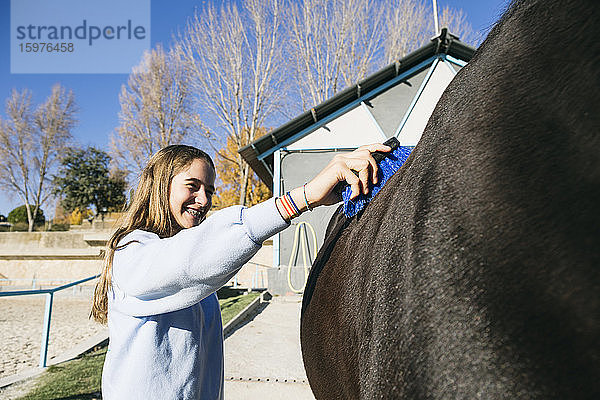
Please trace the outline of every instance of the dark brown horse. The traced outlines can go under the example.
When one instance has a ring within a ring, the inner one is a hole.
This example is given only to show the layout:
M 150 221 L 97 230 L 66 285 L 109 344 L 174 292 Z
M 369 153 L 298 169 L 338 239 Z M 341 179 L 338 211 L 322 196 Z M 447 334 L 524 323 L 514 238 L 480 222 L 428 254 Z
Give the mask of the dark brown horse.
M 310 384 L 317 399 L 492 398 L 550 399 L 600 398 L 600 8 L 596 1 L 535 0 L 514 2 L 469 64 L 458 73 L 438 104 L 419 143 L 401 170 L 397 172 L 363 212 L 349 221 L 339 215 L 331 220 L 330 230 L 311 275 L 305 296 L 301 333 L 303 357 Z

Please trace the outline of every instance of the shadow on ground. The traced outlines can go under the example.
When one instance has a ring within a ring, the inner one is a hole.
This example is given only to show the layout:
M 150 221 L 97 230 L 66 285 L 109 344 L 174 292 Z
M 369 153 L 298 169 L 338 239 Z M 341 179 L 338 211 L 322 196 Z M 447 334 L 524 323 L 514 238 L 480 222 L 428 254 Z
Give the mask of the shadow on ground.
M 262 302 L 250 313 L 242 320 L 235 324 L 227 333 L 224 337 L 225 340 L 238 330 L 247 324 L 253 321 L 255 317 L 263 311 L 269 304 L 269 302 Z

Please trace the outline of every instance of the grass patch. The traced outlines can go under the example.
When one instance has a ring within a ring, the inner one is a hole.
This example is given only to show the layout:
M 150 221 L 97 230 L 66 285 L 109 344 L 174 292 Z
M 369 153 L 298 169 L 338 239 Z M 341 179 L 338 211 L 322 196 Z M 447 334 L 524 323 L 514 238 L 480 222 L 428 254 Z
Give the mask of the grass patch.
M 227 324 L 229 321 L 247 306 L 255 299 L 261 294 L 253 292 L 246 295 L 241 295 L 230 297 L 224 299 L 220 299 L 219 301 L 221 308 L 221 313 L 222 317 L 223 325 Z
M 26 395 L 18 399 L 20 400 L 88 400 L 101 398 L 101 374 L 107 348 L 103 348 L 84 355 L 74 360 L 55 366 L 50 367 L 35 381 L 34 388 Z M 254 300 L 260 293 L 240 294 L 236 291 L 226 291 L 219 294 L 223 298 L 219 300 L 224 325 Z
M 26 395 L 18 400 L 56 400 L 60 399 L 65 400 L 72 400 L 79 399 L 83 400 L 100 399 L 102 369 L 107 349 L 105 346 L 99 350 L 87 354 L 77 359 L 56 366 L 52 366 L 36 380 L 34 388 Z

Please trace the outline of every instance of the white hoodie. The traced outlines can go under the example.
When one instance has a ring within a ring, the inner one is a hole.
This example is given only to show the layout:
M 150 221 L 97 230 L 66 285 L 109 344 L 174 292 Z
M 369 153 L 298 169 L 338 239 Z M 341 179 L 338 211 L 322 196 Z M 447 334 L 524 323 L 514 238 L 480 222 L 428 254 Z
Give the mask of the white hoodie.
M 195 399 L 210 400 L 223 398 L 223 340 L 220 308 L 215 292 L 230 279 L 260 248 L 263 241 L 289 226 L 277 210 L 273 199 L 249 208 L 235 206 L 216 212 L 198 226 L 183 230 L 170 238 L 160 239 L 156 234 L 139 230 L 133 231 L 121 240 L 120 245 L 136 240 L 115 252 L 112 273 L 112 290 L 109 294 L 108 321 L 110 341 L 102 375 L 102 392 L 104 400 L 125 399 Z

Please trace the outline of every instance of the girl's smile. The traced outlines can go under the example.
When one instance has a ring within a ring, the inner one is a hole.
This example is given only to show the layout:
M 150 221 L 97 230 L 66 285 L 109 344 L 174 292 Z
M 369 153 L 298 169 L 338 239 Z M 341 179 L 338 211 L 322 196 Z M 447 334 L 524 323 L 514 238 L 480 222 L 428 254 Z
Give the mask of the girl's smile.
M 172 216 L 180 227 L 184 229 L 192 227 L 197 225 L 203 221 L 212 204 L 212 196 L 214 192 L 215 171 L 205 160 L 197 159 L 191 163 L 189 167 L 173 177 L 170 187 L 169 200 L 169 205 Z

